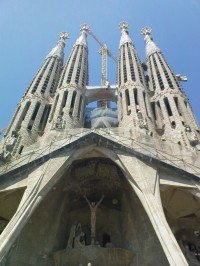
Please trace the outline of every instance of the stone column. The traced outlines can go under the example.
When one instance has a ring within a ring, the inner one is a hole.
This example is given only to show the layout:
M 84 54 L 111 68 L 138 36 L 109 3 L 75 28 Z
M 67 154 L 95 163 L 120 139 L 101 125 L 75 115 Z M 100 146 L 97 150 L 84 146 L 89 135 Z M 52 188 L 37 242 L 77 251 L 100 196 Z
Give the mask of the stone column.
M 167 222 L 164 214 L 160 197 L 159 182 L 159 178 L 157 170 L 153 167 L 146 164 L 140 160 L 136 158 L 123 155 L 119 155 L 122 164 L 126 174 L 128 181 L 140 200 L 150 220 L 159 240 L 161 245 L 170 265 L 179 265 L 183 266 L 188 264 L 185 258 L 182 253 L 178 244 Z

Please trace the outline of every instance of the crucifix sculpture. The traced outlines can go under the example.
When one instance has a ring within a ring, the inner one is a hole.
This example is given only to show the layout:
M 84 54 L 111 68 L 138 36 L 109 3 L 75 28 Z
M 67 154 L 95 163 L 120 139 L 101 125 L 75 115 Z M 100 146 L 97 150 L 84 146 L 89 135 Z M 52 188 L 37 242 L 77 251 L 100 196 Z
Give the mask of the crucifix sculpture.
M 88 204 L 90 208 L 91 214 L 91 245 L 94 245 L 95 244 L 96 230 L 96 219 L 97 209 L 98 207 L 101 203 L 103 201 L 104 195 L 102 195 L 102 196 L 98 202 L 97 203 L 93 202 L 90 202 L 86 196 L 84 196 L 84 197 Z

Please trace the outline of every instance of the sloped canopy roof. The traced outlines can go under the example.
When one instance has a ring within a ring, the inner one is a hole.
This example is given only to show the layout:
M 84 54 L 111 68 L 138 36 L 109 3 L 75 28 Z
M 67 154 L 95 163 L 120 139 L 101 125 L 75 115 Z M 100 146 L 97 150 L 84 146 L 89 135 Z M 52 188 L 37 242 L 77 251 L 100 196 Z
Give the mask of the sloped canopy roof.
M 194 174 L 184 170 L 177 166 L 169 163 L 169 161 L 166 162 L 150 153 L 143 151 L 139 151 L 131 147 L 120 141 L 120 143 L 114 138 L 112 139 L 102 135 L 96 133 L 92 131 L 89 133 L 84 134 L 86 135 L 81 136 L 73 141 L 73 140 L 69 143 L 63 145 L 51 151 L 47 150 L 39 156 L 38 155 L 34 157 L 33 153 L 26 155 L 28 159 L 27 160 L 20 158 L 10 165 L 10 169 L 8 164 L 4 170 L 3 167 L 1 172 L 0 170 L 0 178 L 4 178 L 18 174 L 36 167 L 47 161 L 52 158 L 57 157 L 68 151 L 93 144 L 94 145 L 104 147 L 110 150 L 121 151 L 125 153 L 130 156 L 133 156 L 139 159 L 148 164 L 151 164 L 157 167 L 170 171 L 174 171 L 178 174 L 186 178 L 192 179 L 195 181 L 199 181 L 199 177 Z

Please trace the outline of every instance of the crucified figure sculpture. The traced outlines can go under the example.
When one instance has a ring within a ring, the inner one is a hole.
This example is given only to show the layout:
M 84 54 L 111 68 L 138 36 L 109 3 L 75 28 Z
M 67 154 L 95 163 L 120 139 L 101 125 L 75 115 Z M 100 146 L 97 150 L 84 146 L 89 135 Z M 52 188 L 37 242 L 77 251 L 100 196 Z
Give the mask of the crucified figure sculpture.
M 98 202 L 97 203 L 93 202 L 90 203 L 87 197 L 85 195 L 84 197 L 88 204 L 90 208 L 91 214 L 91 245 L 94 245 L 95 243 L 96 231 L 95 233 L 96 225 L 96 215 L 98 206 L 100 205 L 103 200 L 104 196 L 103 194 L 102 196 Z

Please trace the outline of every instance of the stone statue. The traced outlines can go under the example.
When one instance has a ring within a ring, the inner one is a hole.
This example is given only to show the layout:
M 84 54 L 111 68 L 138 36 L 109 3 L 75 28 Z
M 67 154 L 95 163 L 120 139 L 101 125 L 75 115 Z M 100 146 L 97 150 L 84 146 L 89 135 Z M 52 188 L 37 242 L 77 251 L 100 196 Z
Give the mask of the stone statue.
M 16 131 L 12 131 L 12 134 L 6 138 L 6 140 L 3 147 L 0 152 L 0 156 L 2 159 L 6 159 L 10 158 L 11 155 L 14 149 L 16 143 L 19 136 L 17 132 Z
M 75 248 L 74 247 L 75 238 L 82 232 L 81 225 L 80 223 L 75 222 L 71 227 L 68 241 L 67 245 L 67 249 L 71 248 Z
M 96 228 L 96 215 L 98 206 L 99 206 L 104 198 L 104 195 L 102 195 L 102 196 L 98 202 L 97 203 L 93 202 L 90 203 L 87 197 L 85 195 L 84 197 L 88 204 L 90 208 L 91 214 L 91 244 L 93 245 L 95 244 Z
M 62 129 L 63 125 L 63 119 L 61 115 L 58 115 L 58 116 L 55 122 L 54 121 L 54 125 L 55 129 Z
M 200 261 L 199 263 L 197 256 L 198 255 L 196 249 L 194 245 L 193 244 L 190 248 L 189 245 L 185 245 L 185 255 L 189 262 L 193 265 L 200 265 Z
M 85 246 L 85 233 L 84 232 L 80 232 L 79 235 L 78 233 L 74 240 L 74 248 L 79 248 Z

